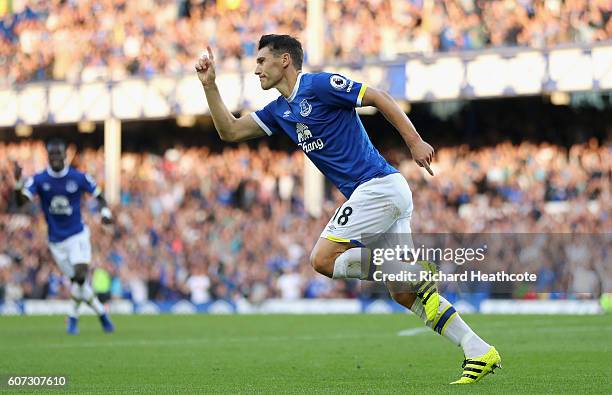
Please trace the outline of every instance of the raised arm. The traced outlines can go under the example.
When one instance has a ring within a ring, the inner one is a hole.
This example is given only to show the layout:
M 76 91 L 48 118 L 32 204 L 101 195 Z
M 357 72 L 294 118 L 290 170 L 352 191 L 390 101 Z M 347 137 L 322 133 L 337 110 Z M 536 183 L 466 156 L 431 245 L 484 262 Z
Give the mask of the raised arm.
M 429 165 L 433 159 L 434 149 L 427 143 L 423 140 L 410 120 L 391 96 L 386 92 L 371 87 L 367 87 L 361 103 L 362 106 L 375 106 L 391 124 L 397 129 L 409 148 L 416 163 L 421 167 L 423 167 L 433 176 L 434 174 Z
M 32 196 L 29 192 L 25 192 L 25 187 L 24 182 L 21 177 L 22 175 L 22 169 L 20 165 L 15 161 L 13 164 L 13 171 L 11 174 L 13 178 L 12 180 L 13 184 L 13 193 L 15 201 L 18 207 L 23 206 L 26 202 L 32 198 Z
M 210 47 L 211 46 L 207 46 L 208 55 L 203 54 L 198 60 L 195 66 L 198 77 L 202 84 L 216 130 L 223 141 L 235 142 L 247 140 L 253 138 L 265 136 L 266 134 L 259 126 L 251 116 L 245 116 L 237 118 L 228 110 L 220 95 L 218 88 L 215 82 L 214 56 Z

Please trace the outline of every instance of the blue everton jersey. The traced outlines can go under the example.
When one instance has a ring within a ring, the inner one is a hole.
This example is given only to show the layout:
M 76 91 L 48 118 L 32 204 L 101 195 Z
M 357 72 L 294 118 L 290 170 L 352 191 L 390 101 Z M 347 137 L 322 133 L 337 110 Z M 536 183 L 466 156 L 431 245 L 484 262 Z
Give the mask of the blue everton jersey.
M 28 179 L 25 185 L 24 192 L 32 201 L 34 195 L 38 194 L 48 227 L 49 242 L 60 242 L 84 230 L 81 214 L 81 197 L 83 192 L 98 193 L 95 181 L 90 176 L 68 166 L 61 172 L 57 173 L 49 169 L 39 173 Z
M 382 156 L 372 144 L 354 107 L 359 107 L 366 89 L 365 85 L 348 79 L 340 75 L 322 72 L 309 74 L 300 73 L 291 96 L 287 98 L 281 96 L 260 110 L 250 115 L 268 135 L 284 132 L 301 147 L 309 158 L 338 188 L 348 198 L 359 185 L 371 179 L 398 172 Z

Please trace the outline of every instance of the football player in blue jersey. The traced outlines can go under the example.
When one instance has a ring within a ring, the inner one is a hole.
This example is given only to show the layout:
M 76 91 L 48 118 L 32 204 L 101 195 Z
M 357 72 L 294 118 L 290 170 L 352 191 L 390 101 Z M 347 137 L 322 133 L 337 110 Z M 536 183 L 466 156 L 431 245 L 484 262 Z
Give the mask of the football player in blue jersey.
M 410 234 L 410 220 L 413 207 L 411 190 L 403 176 L 385 160 L 372 144 L 354 108 L 362 106 L 374 106 L 379 110 L 403 138 L 417 164 L 434 176 L 430 166 L 434 153 L 433 148 L 422 139 L 409 119 L 390 95 L 382 91 L 335 73 L 302 73 L 303 51 L 300 42 L 288 35 L 263 35 L 258 44 L 255 74 L 259 77 L 261 88 L 267 90 L 274 88 L 280 92 L 280 96 L 260 110 L 236 119 L 222 101 L 215 79 L 215 60 L 211 48 L 197 60 L 195 68 L 205 94 L 214 124 L 222 141 L 234 142 L 281 133 L 287 134 L 344 195 L 348 199 L 335 213 L 326 226 L 313 249 L 310 260 L 315 270 L 322 274 L 335 279 L 372 279 L 372 245 L 395 247 L 386 237 L 393 234 Z M 387 282 L 390 293 L 395 300 L 422 318 L 425 324 L 463 349 L 465 356 L 463 374 L 455 384 L 475 383 L 500 365 L 501 359 L 496 349 L 485 342 L 464 322 L 450 303 L 438 293 L 436 284 L 430 281 L 412 283 L 410 288 Z M 420 262 L 427 272 L 435 271 L 435 267 L 426 262 Z M 407 266 L 398 260 L 396 267 Z
M 96 184 L 92 177 L 69 166 L 66 162 L 66 145 L 64 141 L 54 138 L 46 144 L 49 166 L 45 170 L 29 178 L 24 182 L 21 178 L 21 168 L 16 162 L 14 167 L 15 187 L 15 199 L 19 206 L 38 195 L 48 228 L 49 248 L 54 259 L 64 274 L 71 279 L 71 294 L 73 302 L 67 323 L 67 334 L 78 334 L 78 308 L 83 301 L 91 306 L 98 315 L 104 332 L 114 332 L 114 327 L 103 306 L 94 293 L 88 281 L 88 266 L 91 260 L 90 232 L 81 217 L 81 197 L 84 192 L 91 194 L 96 198 L 101 209 L 102 223 L 107 224 L 112 223 L 112 215 L 100 189 Z

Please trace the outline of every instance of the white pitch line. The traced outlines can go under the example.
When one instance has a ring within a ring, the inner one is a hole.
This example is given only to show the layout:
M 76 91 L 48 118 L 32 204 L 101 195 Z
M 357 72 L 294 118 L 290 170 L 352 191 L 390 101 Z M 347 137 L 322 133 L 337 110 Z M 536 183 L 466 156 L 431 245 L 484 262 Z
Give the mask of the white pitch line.
M 397 336 L 414 336 L 418 335 L 422 333 L 425 333 L 430 331 L 430 329 L 426 327 L 419 327 L 415 328 L 411 328 L 403 330 L 397 333 Z

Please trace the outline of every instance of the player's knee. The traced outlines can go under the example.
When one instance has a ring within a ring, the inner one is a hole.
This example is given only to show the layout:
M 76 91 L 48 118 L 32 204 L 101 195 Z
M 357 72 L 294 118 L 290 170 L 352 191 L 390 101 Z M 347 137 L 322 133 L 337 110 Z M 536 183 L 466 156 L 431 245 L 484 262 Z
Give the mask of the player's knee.
M 310 258 L 310 263 L 314 270 L 321 274 L 326 276 L 331 277 L 333 273 L 333 260 L 330 265 L 330 258 L 328 257 L 315 247 L 311 253 Z
M 72 282 L 76 283 L 79 285 L 83 285 L 85 281 L 86 277 L 84 275 L 75 273 L 75 275 L 71 278 Z
M 394 300 L 401 305 L 407 308 L 411 308 L 416 296 L 414 293 L 402 292 L 390 292 L 391 295 Z
M 80 285 L 84 284 L 85 281 L 87 276 L 87 265 L 83 264 L 78 264 L 74 266 L 74 276 L 72 277 L 72 281 Z

